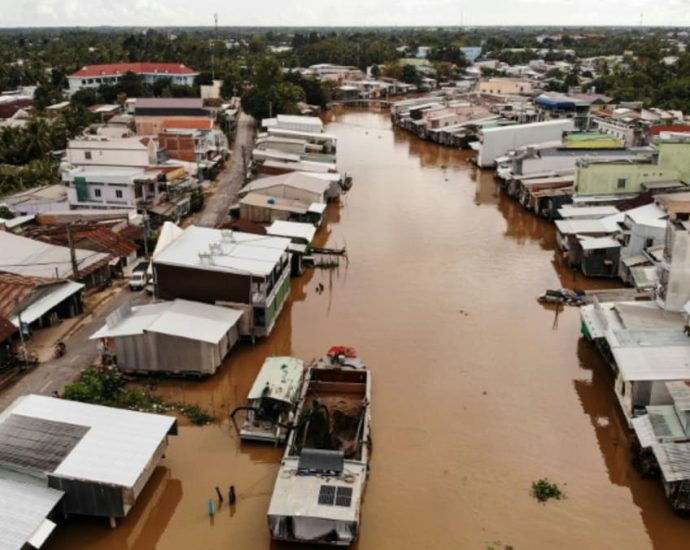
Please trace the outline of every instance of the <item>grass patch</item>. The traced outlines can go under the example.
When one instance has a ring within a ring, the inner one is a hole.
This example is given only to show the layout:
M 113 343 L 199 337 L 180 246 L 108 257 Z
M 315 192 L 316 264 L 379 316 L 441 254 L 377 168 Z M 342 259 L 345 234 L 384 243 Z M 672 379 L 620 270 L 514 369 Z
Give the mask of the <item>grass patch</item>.
M 205 411 L 196 405 L 189 405 L 178 402 L 168 402 L 147 392 L 139 390 L 131 390 L 126 388 L 126 381 L 122 375 L 115 371 L 103 370 L 92 366 L 84 370 L 76 381 L 65 386 L 61 398 L 88 403 L 139 411 L 157 413 L 178 412 L 186 417 L 195 425 L 205 425 L 212 422 L 213 418 Z
M 556 483 L 551 482 L 548 478 L 542 478 L 532 483 L 532 496 L 540 502 L 545 502 L 551 499 L 561 500 L 561 499 L 565 498 L 565 494 Z

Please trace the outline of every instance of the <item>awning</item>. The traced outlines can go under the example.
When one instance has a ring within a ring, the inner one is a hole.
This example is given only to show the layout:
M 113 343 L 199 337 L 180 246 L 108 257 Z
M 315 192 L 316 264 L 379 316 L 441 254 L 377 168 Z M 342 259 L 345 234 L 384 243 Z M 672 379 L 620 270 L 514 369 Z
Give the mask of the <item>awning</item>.
M 21 312 L 21 319 L 23 323 L 31 323 L 38 319 L 65 300 L 79 291 L 84 288 L 83 284 L 71 281 L 67 281 L 58 286 L 51 292 L 30 305 Z M 19 327 L 19 323 L 18 316 L 14 316 L 10 320 L 15 326 Z

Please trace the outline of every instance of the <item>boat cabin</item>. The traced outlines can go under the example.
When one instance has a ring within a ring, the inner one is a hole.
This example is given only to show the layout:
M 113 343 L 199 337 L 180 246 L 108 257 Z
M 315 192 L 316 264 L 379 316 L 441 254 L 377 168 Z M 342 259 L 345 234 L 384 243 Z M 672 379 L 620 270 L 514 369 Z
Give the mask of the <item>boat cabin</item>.
M 277 445 L 285 443 L 289 432 L 288 426 L 294 418 L 295 413 L 301 393 L 305 369 L 303 360 L 291 357 L 268 357 L 264 363 L 248 395 L 247 405 L 234 410 L 231 414 L 234 423 L 236 414 L 242 411 L 246 411 L 246 416 L 239 430 L 240 438 L 244 441 L 251 441 L 270 442 Z

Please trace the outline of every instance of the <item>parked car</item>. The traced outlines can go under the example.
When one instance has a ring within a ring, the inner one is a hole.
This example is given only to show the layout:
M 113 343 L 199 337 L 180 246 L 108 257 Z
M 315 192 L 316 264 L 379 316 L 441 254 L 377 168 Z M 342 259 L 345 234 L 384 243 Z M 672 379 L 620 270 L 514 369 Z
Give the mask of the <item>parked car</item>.
M 149 262 L 140 262 L 134 269 L 130 277 L 129 282 L 129 286 L 130 290 L 135 291 L 145 288 L 148 282 L 149 278 L 148 272 Z

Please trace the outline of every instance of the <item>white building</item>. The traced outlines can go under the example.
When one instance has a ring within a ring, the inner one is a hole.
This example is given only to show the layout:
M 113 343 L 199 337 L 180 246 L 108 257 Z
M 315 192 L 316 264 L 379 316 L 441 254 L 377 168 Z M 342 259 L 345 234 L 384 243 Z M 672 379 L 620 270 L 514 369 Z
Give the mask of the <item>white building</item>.
M 113 342 L 118 368 L 126 372 L 160 372 L 205 375 L 213 374 L 239 338 L 238 324 L 244 312 L 235 309 L 179 299 L 131 308 L 129 302 L 111 314 L 102 328 L 92 335 L 91 339 L 106 338 Z
M 263 119 L 260 126 L 268 129 L 273 128 L 279 128 L 285 130 L 291 130 L 300 132 L 319 133 L 323 133 L 323 124 L 320 118 L 311 116 L 289 115 L 280 114 L 273 118 Z
M 55 507 L 53 496 L 63 497 L 59 507 L 64 515 L 75 514 L 109 518 L 111 526 L 115 526 L 115 519 L 127 516 L 165 453 L 168 435 L 174 435 L 178 432 L 175 417 L 118 409 L 37 395 L 27 395 L 17 398 L 0 416 L 0 472 L 17 472 L 36 486 L 51 489 L 59 493 L 43 494 L 40 498 Z M 6 536 L 8 525 L 0 525 L 0 542 Z M 0 513 L 0 522 L 7 511 L 2 507 Z
M 173 84 L 190 86 L 194 84 L 194 79 L 200 74 L 182 64 L 172 63 L 121 63 L 119 64 L 93 65 L 84 67 L 68 77 L 70 95 L 83 87 L 96 88 L 102 85 L 115 85 L 123 75 L 129 72 L 142 76 L 145 84 L 151 85 L 160 78 L 169 78 Z
M 82 208 L 117 209 L 135 209 L 148 203 L 152 204 L 158 202 L 159 192 L 159 182 L 162 177 L 165 182 L 163 173 L 155 170 L 143 170 L 139 168 L 98 166 L 80 166 L 63 172 L 62 179 L 68 186 L 67 191 L 69 206 L 74 209 Z
M 116 138 L 99 137 L 95 138 L 73 140 L 69 141 L 66 153 L 66 159 L 71 166 L 91 166 L 146 167 L 158 164 L 158 148 L 154 140 L 140 137 Z

